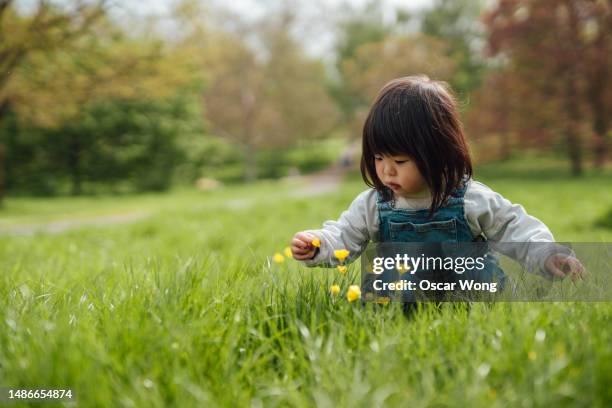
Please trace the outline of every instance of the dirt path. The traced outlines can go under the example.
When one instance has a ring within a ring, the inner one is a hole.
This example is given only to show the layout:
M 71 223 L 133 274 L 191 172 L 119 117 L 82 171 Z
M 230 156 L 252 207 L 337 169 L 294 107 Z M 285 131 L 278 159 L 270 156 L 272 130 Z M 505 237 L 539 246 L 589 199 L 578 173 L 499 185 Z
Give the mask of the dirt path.
M 31 236 L 39 233 L 50 234 L 58 234 L 73 229 L 85 226 L 102 226 L 127 223 L 138 221 L 148 217 L 152 214 L 145 212 L 132 212 L 128 213 L 114 214 L 76 219 L 63 219 L 41 223 L 36 223 L 18 224 L 7 226 L 0 226 L 0 236 Z
M 6 226 L 0 225 L 0 236 L 31 236 L 39 233 L 50 234 L 57 234 L 74 229 L 87 226 L 102 226 L 131 223 L 145 219 L 151 216 L 151 212 L 130 212 L 80 218 L 66 218 L 48 222 L 17 224 Z M 346 148 L 342 153 L 340 160 L 321 172 L 308 175 L 287 177 L 279 182 L 297 187 L 292 192 L 288 193 L 287 197 L 296 198 L 312 197 L 331 193 L 337 190 L 346 174 L 350 169 L 350 164 L 358 146 L 354 143 Z M 256 200 L 245 198 L 237 198 L 226 202 L 226 208 L 233 209 L 242 209 L 254 204 Z
M 346 146 L 342 152 L 338 161 L 326 169 L 318 173 L 305 176 L 299 176 L 296 178 L 304 183 L 303 187 L 290 195 L 293 197 L 306 197 L 320 195 L 330 193 L 338 189 L 346 173 L 352 169 L 356 164 L 354 161 L 359 151 L 360 147 L 358 142 L 354 142 Z
M 82 218 L 69 218 L 46 222 L 17 224 L 5 226 L 0 225 L 0 236 L 32 236 L 40 233 L 53 235 L 77 228 L 89 226 L 104 226 L 130 223 L 145 219 L 151 216 L 151 212 L 130 212 Z M 317 174 L 305 176 L 287 177 L 281 183 L 290 183 L 296 186 L 295 190 L 291 192 L 286 196 L 293 198 L 311 197 L 333 192 L 338 188 L 344 175 L 343 171 L 334 167 Z M 226 209 L 242 209 L 254 204 L 255 200 L 245 198 L 241 199 L 228 200 Z

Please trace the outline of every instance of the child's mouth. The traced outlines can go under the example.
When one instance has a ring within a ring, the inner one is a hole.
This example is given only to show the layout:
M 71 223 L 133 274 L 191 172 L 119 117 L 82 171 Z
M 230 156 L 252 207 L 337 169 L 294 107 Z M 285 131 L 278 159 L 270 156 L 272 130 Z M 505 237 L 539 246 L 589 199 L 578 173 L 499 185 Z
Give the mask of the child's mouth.
M 394 183 L 391 183 L 387 184 L 388 187 L 395 191 L 400 189 L 402 187 L 399 185 Z

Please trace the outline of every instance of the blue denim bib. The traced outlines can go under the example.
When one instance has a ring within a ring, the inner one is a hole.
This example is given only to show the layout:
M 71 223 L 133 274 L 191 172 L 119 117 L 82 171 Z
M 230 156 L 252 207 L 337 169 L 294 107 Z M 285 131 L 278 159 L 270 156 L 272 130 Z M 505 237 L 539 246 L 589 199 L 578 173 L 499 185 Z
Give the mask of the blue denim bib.
M 455 190 L 445 205 L 435 212 L 430 219 L 429 214 L 429 209 L 416 210 L 400 209 L 395 209 L 390 201 L 383 201 L 382 196 L 378 194 L 377 204 L 379 223 L 380 242 L 469 242 L 477 239 L 472 234 L 464 215 L 464 195 L 466 189 L 465 185 Z
M 460 275 L 452 271 L 428 270 L 424 269 L 415 274 L 403 273 L 400 278 L 417 282 L 424 279 L 440 282 L 455 282 L 461 279 L 473 279 L 479 282 L 498 282 L 501 290 L 506 279 L 504 272 L 500 267 L 497 257 L 490 252 L 483 236 L 473 236 L 465 217 L 464 202 L 467 180 L 463 181 L 462 186 L 453 191 L 446 203 L 430 217 L 428 209 L 414 210 L 394 208 L 392 202 L 384 201 L 379 192 L 377 200 L 377 207 L 379 219 L 379 242 L 384 243 L 423 243 L 423 251 L 429 256 L 483 256 L 485 260 L 485 267 L 481 270 L 466 271 Z M 452 243 L 468 243 L 479 242 L 474 249 L 468 249 L 471 253 L 465 253 L 467 246 L 458 246 L 462 248 L 457 252 L 457 247 Z M 403 301 L 415 301 L 410 293 L 403 293 Z M 382 276 L 383 280 L 397 279 L 397 271 L 394 275 Z M 411 249 L 418 251 L 419 246 L 410 245 Z

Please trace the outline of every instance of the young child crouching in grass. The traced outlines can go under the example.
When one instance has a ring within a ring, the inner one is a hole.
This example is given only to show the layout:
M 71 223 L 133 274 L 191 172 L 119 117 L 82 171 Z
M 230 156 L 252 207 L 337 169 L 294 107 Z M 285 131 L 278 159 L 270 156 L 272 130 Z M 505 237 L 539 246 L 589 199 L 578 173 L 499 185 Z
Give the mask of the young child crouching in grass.
M 560 278 L 570 275 L 575 278 L 583 274 L 583 267 L 577 259 L 563 252 L 549 249 L 561 247 L 556 245 L 542 246 L 530 243 L 554 243 L 553 235 L 544 223 L 526 213 L 522 206 L 512 203 L 485 185 L 472 178 L 472 163 L 454 98 L 445 84 L 422 76 L 412 76 L 392 80 L 381 89 L 370 110 L 363 128 L 361 170 L 363 179 L 370 188 L 358 195 L 347 210 L 343 212 L 337 221 L 326 221 L 321 229 L 295 233 L 291 245 L 293 257 L 309 266 L 334 266 L 338 264 L 333 250 L 346 249 L 350 251 L 349 262 L 359 257 L 370 241 L 380 243 L 457 243 L 485 241 L 498 251 L 511 257 L 532 270 L 536 269 Z M 503 272 L 492 259 L 484 275 L 480 274 L 477 279 L 481 281 L 504 280 Z M 312 244 L 317 238 L 320 242 L 320 248 Z M 436 275 L 443 280 L 453 277 Z M 516 243 L 505 248 L 503 243 Z M 411 279 L 420 279 L 414 274 Z

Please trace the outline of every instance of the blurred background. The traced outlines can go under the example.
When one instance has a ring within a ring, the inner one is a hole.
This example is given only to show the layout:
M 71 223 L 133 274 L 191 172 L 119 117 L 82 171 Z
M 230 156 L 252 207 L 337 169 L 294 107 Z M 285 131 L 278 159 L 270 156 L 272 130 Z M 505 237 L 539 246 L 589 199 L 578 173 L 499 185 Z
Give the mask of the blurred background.
M 552 166 L 553 172 L 575 177 L 609 168 L 612 46 L 612 2 L 604 0 L 447 0 L 387 1 L 344 0 L 280 1 L 154 0 L 146 2 L 109 0 L 0 0 L 0 202 L 8 197 L 119 194 L 180 188 L 212 189 L 223 185 L 317 173 L 336 166 L 354 170 L 360 153 L 359 141 L 364 117 L 377 90 L 391 78 L 420 73 L 449 82 L 457 94 L 467 132 L 477 165 L 515 160 Z

